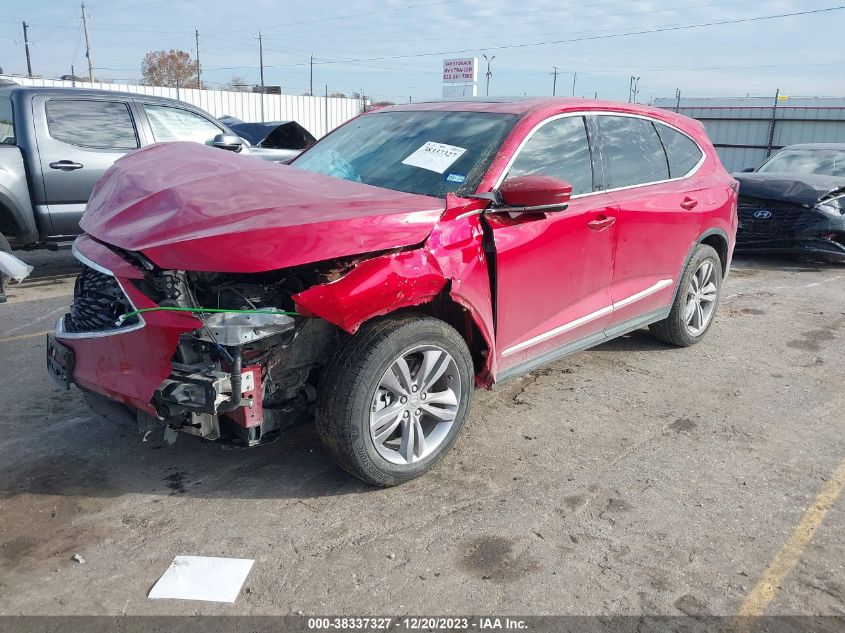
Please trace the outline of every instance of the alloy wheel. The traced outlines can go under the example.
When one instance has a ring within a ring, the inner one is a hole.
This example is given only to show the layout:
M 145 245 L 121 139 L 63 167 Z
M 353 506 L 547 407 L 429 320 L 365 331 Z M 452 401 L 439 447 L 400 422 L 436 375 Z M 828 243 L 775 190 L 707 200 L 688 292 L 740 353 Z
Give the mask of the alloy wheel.
M 370 416 L 370 433 L 374 446 L 381 457 L 394 464 L 413 464 L 432 454 L 448 436 L 455 422 L 463 388 L 456 362 L 448 352 L 434 345 L 420 345 L 404 352 L 390 364 L 378 384 L 373 397 Z
M 715 268 L 712 261 L 705 259 L 698 267 L 692 276 L 686 292 L 686 301 L 684 315 L 684 320 L 691 336 L 699 336 L 706 330 L 714 314 L 718 292 L 717 281 L 715 275 Z

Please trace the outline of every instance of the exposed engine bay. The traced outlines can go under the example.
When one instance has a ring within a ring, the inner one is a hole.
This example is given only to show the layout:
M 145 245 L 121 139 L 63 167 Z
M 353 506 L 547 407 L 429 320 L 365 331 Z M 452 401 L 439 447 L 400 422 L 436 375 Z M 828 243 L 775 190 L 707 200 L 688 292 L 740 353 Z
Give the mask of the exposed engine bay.
M 309 269 L 245 275 L 172 271 L 154 271 L 135 283 L 139 289 L 163 308 L 189 309 L 203 321 L 203 327 L 181 336 L 172 360 L 173 370 L 156 391 L 151 402 L 159 418 L 173 428 L 209 439 L 233 437 L 248 445 L 258 444 L 270 434 L 309 419 L 316 399 L 319 370 L 329 359 L 341 335 L 340 330 L 324 320 L 296 315 L 292 296 L 315 283 L 323 283 L 342 273 L 345 267 L 334 262 L 330 270 Z

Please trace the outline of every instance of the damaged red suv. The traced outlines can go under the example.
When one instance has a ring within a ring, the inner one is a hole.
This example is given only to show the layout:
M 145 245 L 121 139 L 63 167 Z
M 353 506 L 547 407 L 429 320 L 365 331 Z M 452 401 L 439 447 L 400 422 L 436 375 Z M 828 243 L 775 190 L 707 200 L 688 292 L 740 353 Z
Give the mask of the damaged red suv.
M 579 99 L 526 99 L 419 103 L 390 107 L 358 117 L 322 139 L 287 167 L 271 164 L 191 143 L 169 143 L 140 149 L 119 160 L 95 187 L 73 250 L 83 265 L 71 307 L 48 340 L 48 369 L 59 381 L 128 405 L 144 419 L 209 439 L 228 437 L 252 446 L 295 423 L 314 419 L 328 451 L 345 470 L 372 484 L 395 485 L 426 472 L 451 447 L 465 423 L 474 385 L 488 386 L 646 325 L 658 339 L 683 347 L 698 342 L 710 328 L 731 258 L 737 225 L 735 181 L 725 172 L 699 123 L 665 110 Z

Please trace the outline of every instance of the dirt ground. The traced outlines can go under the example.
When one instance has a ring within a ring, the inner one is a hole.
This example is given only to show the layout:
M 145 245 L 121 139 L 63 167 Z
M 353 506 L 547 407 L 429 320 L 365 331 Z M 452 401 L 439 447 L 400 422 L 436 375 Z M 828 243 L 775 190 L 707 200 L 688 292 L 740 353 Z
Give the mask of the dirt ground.
M 478 392 L 467 428 L 450 454 L 428 475 L 392 490 L 371 489 L 331 465 L 311 426 L 299 427 L 272 445 L 235 451 L 181 435 L 174 446 L 141 441 L 135 430 L 116 417 L 93 413 L 80 390 L 60 391 L 44 369 L 44 336 L 27 336 L 50 329 L 71 299 L 74 263 L 69 253 L 23 255 L 38 265 L 33 278 L 13 288 L 0 313 L 0 614 L 458 614 L 490 612 L 528 614 L 735 614 L 845 457 L 845 266 L 804 265 L 789 260 L 737 259 L 709 339 L 691 349 L 670 349 L 641 331 L 559 362 L 488 392 Z M 845 615 L 845 498 L 836 500 L 765 613 Z M 234 605 L 147 599 L 146 594 L 176 554 L 253 558 L 256 562 Z

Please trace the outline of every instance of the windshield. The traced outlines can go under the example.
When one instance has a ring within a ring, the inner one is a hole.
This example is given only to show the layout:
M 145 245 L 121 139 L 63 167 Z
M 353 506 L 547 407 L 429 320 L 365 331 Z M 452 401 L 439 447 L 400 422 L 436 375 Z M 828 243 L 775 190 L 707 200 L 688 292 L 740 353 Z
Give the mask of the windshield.
M 758 172 L 768 172 L 787 173 L 799 175 L 807 175 L 814 174 L 845 177 L 845 150 L 833 149 L 787 149 L 779 152 L 759 168 Z
M 358 118 L 338 129 L 314 145 L 292 163 L 296 167 L 327 175 L 398 191 L 441 197 L 451 192 L 462 194 L 474 192 L 500 146 L 517 119 L 516 115 L 492 113 L 441 111 L 389 111 L 372 113 Z

